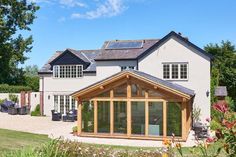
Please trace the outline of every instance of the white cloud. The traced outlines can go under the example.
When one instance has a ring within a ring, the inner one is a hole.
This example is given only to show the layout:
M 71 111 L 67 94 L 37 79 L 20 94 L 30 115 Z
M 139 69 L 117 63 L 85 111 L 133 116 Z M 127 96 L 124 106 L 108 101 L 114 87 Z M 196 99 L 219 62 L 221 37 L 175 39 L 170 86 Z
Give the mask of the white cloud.
M 80 2 L 76 0 L 61 0 L 58 2 L 62 5 L 70 7 L 78 7 L 76 6 L 81 7 L 86 7 L 88 6 L 84 3 Z
M 107 0 L 104 3 L 100 4 L 99 4 L 97 8 L 93 10 L 85 12 L 84 14 L 79 13 L 75 13 L 71 15 L 72 18 L 87 19 L 94 19 L 104 17 L 111 17 L 116 16 L 120 14 L 124 11 L 126 7 L 124 5 L 122 0 Z

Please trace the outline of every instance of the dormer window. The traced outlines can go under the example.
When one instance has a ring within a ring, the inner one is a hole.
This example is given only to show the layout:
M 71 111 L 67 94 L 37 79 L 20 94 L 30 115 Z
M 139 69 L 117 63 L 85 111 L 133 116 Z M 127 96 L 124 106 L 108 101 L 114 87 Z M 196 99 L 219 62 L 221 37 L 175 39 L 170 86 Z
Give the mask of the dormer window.
M 188 63 L 163 63 L 163 79 L 170 80 L 187 80 L 188 78 Z
M 125 70 L 129 70 L 130 69 L 134 70 L 136 68 L 133 66 L 121 66 L 121 71 Z
M 83 77 L 83 65 L 54 65 L 53 68 L 53 77 L 56 78 L 79 78 Z

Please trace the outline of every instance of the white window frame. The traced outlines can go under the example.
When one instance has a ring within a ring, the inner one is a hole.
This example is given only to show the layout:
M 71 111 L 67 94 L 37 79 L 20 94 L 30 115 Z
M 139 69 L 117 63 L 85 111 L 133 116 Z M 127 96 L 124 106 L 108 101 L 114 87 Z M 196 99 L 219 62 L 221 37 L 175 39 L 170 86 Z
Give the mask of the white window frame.
M 121 67 L 121 71 L 130 69 L 135 70 L 136 69 L 135 66 L 129 65 L 131 66 L 119 66 Z M 132 67 L 132 68 L 131 69 L 131 67 Z
M 82 78 L 84 74 L 83 71 L 83 65 L 54 65 L 53 68 L 53 78 L 64 79 L 78 78 Z M 75 75 L 77 77 L 72 77 L 74 74 L 72 72 L 72 67 L 75 66 Z M 78 70 L 81 69 L 80 74 Z M 64 70 L 61 72 L 62 68 Z M 62 74 L 63 77 L 61 77 L 61 73 Z M 68 71 L 69 69 L 69 73 Z
M 174 80 L 179 81 L 187 81 L 189 78 L 189 63 L 187 62 L 163 62 L 162 65 L 162 78 L 165 80 L 169 80 L 176 81 Z M 178 67 L 178 78 L 172 78 L 172 67 L 173 63 L 175 66 L 177 63 Z M 181 78 L 181 65 L 187 65 L 187 78 Z M 164 78 L 164 65 L 169 65 L 169 78 Z
M 61 109 L 61 97 L 63 97 L 63 108 L 64 106 L 63 112 L 65 112 L 60 114 L 65 115 L 66 113 L 66 102 L 67 104 L 66 99 L 67 95 L 69 98 L 69 111 L 72 110 L 72 97 L 68 95 L 60 94 L 56 94 L 54 95 L 53 96 L 53 109 L 55 110 L 57 107 L 57 112 L 58 112 L 60 113 Z M 75 108 L 74 108 L 76 111 L 77 107 L 77 101 L 75 98 Z M 57 97 L 58 102 L 56 105 L 55 102 L 55 97 Z

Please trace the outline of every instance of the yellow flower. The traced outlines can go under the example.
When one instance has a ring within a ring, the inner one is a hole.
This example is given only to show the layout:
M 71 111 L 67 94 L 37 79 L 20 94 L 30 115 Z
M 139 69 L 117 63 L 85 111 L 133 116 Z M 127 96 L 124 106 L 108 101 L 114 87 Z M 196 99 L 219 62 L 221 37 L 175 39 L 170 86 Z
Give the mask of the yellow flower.
M 176 146 L 177 149 L 181 149 L 181 144 L 179 143 L 177 143 Z
M 163 141 L 163 145 L 170 146 L 171 145 L 171 141 L 165 138 Z

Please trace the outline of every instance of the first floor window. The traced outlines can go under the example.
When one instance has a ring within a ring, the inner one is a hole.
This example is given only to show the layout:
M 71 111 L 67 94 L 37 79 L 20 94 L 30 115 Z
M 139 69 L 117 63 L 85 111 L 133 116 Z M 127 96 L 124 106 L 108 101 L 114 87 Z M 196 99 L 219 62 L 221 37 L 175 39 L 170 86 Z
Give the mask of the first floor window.
M 188 79 L 188 64 L 186 63 L 164 63 L 163 66 L 163 79 L 176 80 L 184 80 Z
M 83 77 L 83 65 L 54 65 L 53 68 L 53 77 L 58 78 L 79 78 Z

